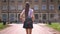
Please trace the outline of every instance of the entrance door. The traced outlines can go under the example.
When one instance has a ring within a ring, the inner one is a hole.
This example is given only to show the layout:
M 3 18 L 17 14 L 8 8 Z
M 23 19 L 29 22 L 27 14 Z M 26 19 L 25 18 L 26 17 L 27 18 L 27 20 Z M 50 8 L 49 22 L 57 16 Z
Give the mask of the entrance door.
M 46 19 L 46 14 L 42 14 L 42 22 L 45 23 L 47 18 Z
M 36 23 L 40 21 L 39 20 L 38 14 L 35 14 L 35 21 Z

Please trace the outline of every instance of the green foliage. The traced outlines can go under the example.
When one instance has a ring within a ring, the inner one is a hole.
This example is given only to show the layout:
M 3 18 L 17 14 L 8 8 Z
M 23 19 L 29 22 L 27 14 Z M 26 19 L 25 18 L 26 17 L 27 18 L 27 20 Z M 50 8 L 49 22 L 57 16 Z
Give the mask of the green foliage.
M 3 29 L 7 27 L 7 25 L 3 25 L 3 23 L 0 23 L 0 29 Z
M 53 24 L 49 25 L 48 26 L 53 28 L 59 31 L 60 31 L 60 24 L 58 23 L 51 23 Z

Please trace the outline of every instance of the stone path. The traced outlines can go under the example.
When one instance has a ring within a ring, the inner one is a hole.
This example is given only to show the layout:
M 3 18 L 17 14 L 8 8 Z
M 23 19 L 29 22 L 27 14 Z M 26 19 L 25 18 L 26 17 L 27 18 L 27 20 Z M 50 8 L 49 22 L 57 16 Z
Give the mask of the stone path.
M 0 30 L 0 34 L 26 34 L 25 29 L 22 28 L 23 24 L 8 24 L 11 25 L 11 26 L 1 31 Z M 60 34 L 60 33 L 58 33 L 54 31 L 53 31 L 50 29 L 44 26 L 46 25 L 43 24 L 35 24 L 33 25 L 34 27 L 32 31 L 32 34 Z

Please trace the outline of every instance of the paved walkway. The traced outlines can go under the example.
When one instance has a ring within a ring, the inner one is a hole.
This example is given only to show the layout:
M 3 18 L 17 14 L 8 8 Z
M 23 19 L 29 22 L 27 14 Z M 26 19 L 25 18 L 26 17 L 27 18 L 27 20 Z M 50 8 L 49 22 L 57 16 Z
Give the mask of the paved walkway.
M 0 34 L 26 34 L 25 29 L 22 28 L 23 24 L 10 24 L 11 26 L 1 31 L 0 30 Z M 51 30 L 48 28 L 43 25 L 45 24 L 35 24 L 33 25 L 34 27 L 32 33 L 33 34 L 60 34 L 56 32 Z

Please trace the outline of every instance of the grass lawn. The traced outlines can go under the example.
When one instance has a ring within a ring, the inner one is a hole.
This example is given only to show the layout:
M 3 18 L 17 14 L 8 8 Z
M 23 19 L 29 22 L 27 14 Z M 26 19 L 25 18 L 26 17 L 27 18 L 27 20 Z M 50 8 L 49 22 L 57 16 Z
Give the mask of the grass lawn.
M 0 23 L 0 30 L 1 30 L 5 28 L 9 26 L 7 25 L 3 25 L 3 23 Z
M 60 23 L 52 23 L 52 25 L 48 25 L 48 26 L 53 28 L 59 31 L 60 31 Z

